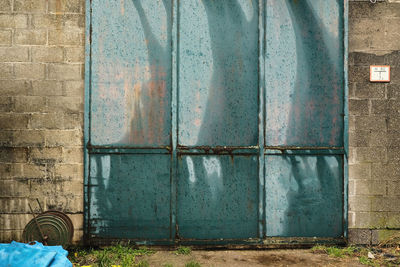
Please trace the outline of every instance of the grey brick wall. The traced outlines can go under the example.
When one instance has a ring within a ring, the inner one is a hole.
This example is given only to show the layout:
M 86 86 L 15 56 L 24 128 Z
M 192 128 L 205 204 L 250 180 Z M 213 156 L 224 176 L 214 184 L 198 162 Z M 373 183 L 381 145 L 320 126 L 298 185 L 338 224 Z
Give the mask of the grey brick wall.
M 350 152 L 349 165 L 349 242 L 367 244 L 376 243 L 400 229 L 400 89 L 400 4 L 383 2 L 372 4 L 365 2 L 350 2 L 349 19 L 349 145 Z M 369 65 L 391 65 L 391 82 L 383 84 L 369 82 Z
M 1 146 L 0 157 L 0 241 L 20 240 L 22 231 L 27 222 L 33 218 L 28 207 L 29 202 L 37 210 L 36 197 L 46 209 L 57 209 L 65 212 L 72 218 L 75 228 L 75 242 L 82 238 L 83 204 L 83 114 L 84 30 L 85 26 L 84 0 L 0 0 L 0 142 Z
M 75 242 L 82 238 L 83 186 L 83 90 L 84 34 L 84 0 L 0 0 L 0 143 L 2 147 L 0 153 L 0 241 L 19 240 L 25 224 L 32 218 L 28 206 L 29 201 L 36 207 L 34 199 L 38 198 L 46 209 L 59 209 L 69 214 L 76 228 Z M 349 136 L 350 140 L 349 171 L 349 238 L 351 242 L 367 244 L 375 243 L 398 231 L 400 227 L 400 5 L 398 0 L 373 4 L 366 2 L 350 2 L 349 63 Z M 369 82 L 369 66 L 373 64 L 390 64 L 392 68 L 392 82 L 387 84 L 373 84 Z

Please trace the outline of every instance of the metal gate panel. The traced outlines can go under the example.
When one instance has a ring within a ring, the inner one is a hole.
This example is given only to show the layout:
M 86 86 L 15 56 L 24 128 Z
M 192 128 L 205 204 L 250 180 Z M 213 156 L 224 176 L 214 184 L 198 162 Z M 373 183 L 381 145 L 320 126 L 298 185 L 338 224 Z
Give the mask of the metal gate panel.
M 335 0 L 303 0 L 299 1 L 289 0 L 268 0 L 266 10 L 267 14 L 266 31 L 267 42 L 266 47 L 266 126 L 265 141 L 267 146 L 316 147 L 343 147 L 343 129 L 344 123 L 343 116 L 344 78 L 343 63 L 344 59 L 343 24 L 343 1 Z
M 266 195 L 266 222 L 267 236 L 302 237 L 340 237 L 343 233 L 343 164 L 341 155 L 268 155 L 265 162 L 266 174 L 266 187 L 268 191 Z
M 329 238 L 335 242 L 346 237 L 347 217 L 347 141 L 346 68 L 347 0 L 236 0 L 226 1 L 204 0 L 123 0 L 117 1 L 87 0 L 87 27 L 85 113 L 85 236 L 93 243 L 122 239 L 151 244 L 219 244 L 223 243 L 264 244 L 277 242 L 282 238 L 287 242 L 309 237 L 316 242 Z
M 107 154 L 92 154 L 90 168 L 90 216 L 91 223 L 90 230 L 90 235 L 107 238 L 154 239 L 158 240 L 170 238 L 170 155 L 154 155 L 111 154 Z M 153 168 L 156 161 L 158 168 Z
M 178 158 L 179 170 L 177 186 L 177 220 L 179 239 L 240 239 L 258 238 L 258 182 L 256 178 L 258 174 L 258 161 L 257 156 L 226 155 L 222 156 L 208 155 L 187 155 Z
M 258 4 L 256 0 L 244 1 L 186 0 L 188 1 L 180 1 L 179 12 L 179 65 L 178 144 L 182 146 L 253 146 L 258 144 Z
M 90 141 L 93 146 L 123 146 L 146 147 L 158 147 L 170 145 L 171 140 L 171 1 L 133 1 L 129 0 L 121 1 L 95 0 L 91 2 L 92 21 L 91 36 L 91 66 Z

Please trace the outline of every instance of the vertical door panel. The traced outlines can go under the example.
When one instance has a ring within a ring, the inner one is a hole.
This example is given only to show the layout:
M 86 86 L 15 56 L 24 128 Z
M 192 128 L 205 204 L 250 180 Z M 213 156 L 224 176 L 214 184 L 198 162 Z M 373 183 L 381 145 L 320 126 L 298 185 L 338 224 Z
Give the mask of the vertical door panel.
M 190 239 L 244 239 L 257 237 L 258 225 L 258 163 L 257 156 L 231 156 L 211 155 L 207 156 L 201 155 L 185 156 L 179 158 L 179 165 L 177 189 L 177 215 L 178 233 L 181 238 Z
M 179 80 L 178 143 L 183 146 L 248 146 L 257 144 L 258 117 L 258 1 L 238 1 L 186 0 L 180 2 L 179 35 Z
M 170 109 L 171 103 L 171 0 L 164 1 L 124 0 L 120 1 L 94 0 L 92 4 L 92 40 L 91 51 L 92 55 L 91 80 L 91 129 L 90 136 L 92 145 L 154 146 L 158 147 L 170 144 L 171 115 Z
M 340 237 L 343 233 L 342 223 L 343 221 L 343 165 L 342 156 L 326 156 L 321 155 L 317 156 L 303 155 L 299 156 L 291 155 L 283 156 L 271 155 L 266 157 L 265 163 L 266 177 L 266 228 L 267 236 L 294 237 Z
M 309 0 L 294 1 L 290 0 L 267 0 L 266 45 L 266 120 L 265 141 L 267 146 L 302 146 L 339 147 L 343 146 L 343 120 L 344 70 L 343 11 L 343 1 Z
M 90 206 L 89 210 L 90 224 L 90 234 L 98 237 L 144 239 L 168 239 L 170 234 L 170 155 L 139 155 L 95 154 L 91 155 L 90 174 Z M 153 167 L 155 162 L 157 162 L 157 168 Z

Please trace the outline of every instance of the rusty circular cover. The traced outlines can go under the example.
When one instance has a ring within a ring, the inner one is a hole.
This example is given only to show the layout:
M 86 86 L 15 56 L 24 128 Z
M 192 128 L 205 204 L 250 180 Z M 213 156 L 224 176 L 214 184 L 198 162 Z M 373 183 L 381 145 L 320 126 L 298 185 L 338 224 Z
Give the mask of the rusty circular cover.
M 73 237 L 74 229 L 73 224 L 69 216 L 62 212 L 54 210 L 49 210 L 44 212 L 37 216 L 40 216 L 48 214 L 53 214 L 53 215 L 61 217 L 66 224 L 67 224 L 69 233 L 70 233 L 70 241 L 71 241 Z
M 26 226 L 23 233 L 23 238 L 25 242 L 37 241 L 45 243 L 48 245 L 66 245 L 70 243 L 72 237 L 70 227 L 68 221 L 65 217 L 58 214 L 54 212 L 46 212 L 41 214 L 36 217 L 37 222 L 33 218 Z M 39 226 L 46 240 L 43 240 L 39 229 L 37 224 L 38 222 Z

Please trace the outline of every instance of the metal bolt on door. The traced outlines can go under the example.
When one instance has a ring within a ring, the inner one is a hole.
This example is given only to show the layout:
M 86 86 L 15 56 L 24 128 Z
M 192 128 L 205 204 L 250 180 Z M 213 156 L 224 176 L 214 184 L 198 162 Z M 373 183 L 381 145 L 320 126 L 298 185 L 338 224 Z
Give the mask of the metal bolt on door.
M 87 30 L 85 158 L 86 177 L 85 186 L 85 233 L 90 242 L 109 242 L 120 238 L 148 244 L 264 244 L 310 240 L 339 242 L 346 237 L 346 168 L 346 64 L 347 0 L 341 0 L 180 0 L 123 0 L 117 1 L 87 0 Z

